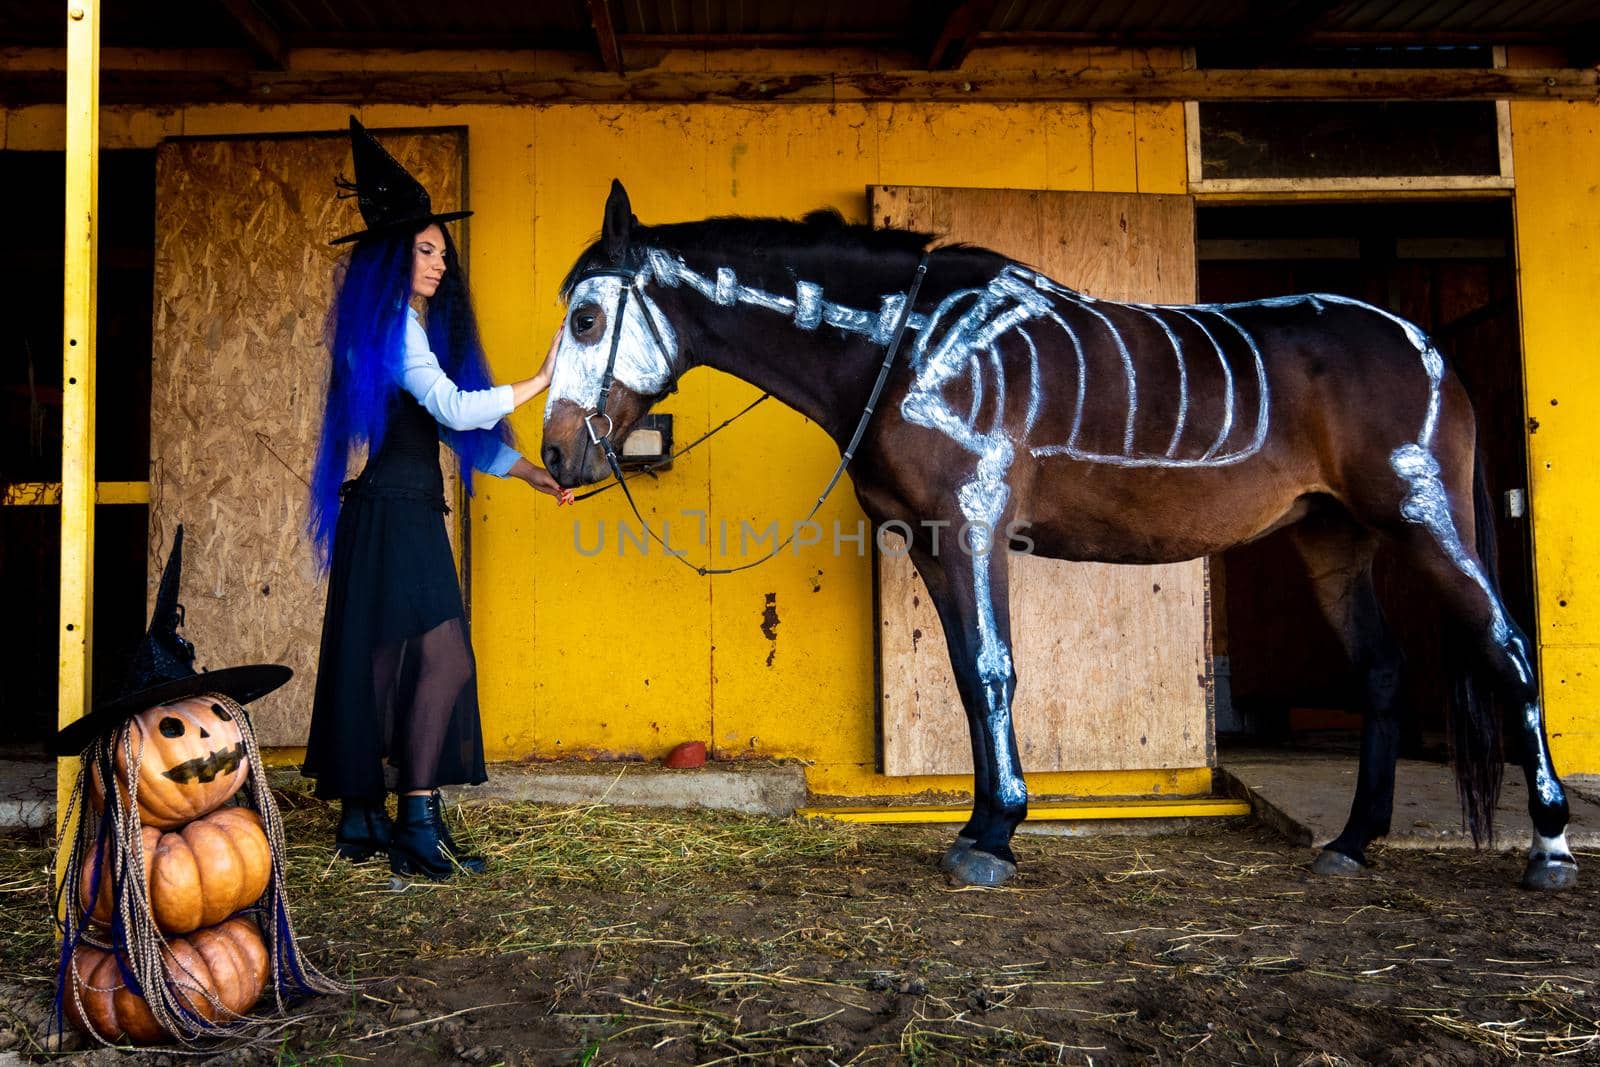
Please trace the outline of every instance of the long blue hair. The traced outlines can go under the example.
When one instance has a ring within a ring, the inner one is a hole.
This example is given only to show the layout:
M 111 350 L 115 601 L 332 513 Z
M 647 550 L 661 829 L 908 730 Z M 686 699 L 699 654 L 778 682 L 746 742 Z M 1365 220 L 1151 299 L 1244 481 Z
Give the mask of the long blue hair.
M 325 331 L 331 361 L 320 439 L 312 477 L 309 528 L 320 567 L 329 566 L 340 505 L 339 492 L 347 474 L 351 450 L 364 445 L 370 457 L 381 449 L 395 404 L 403 394 L 400 382 L 407 308 L 411 293 L 414 233 L 372 237 L 357 243 L 342 267 Z M 430 346 L 445 374 L 462 390 L 479 390 L 492 386 L 465 277 L 450 233 L 442 227 L 446 270 L 437 292 L 429 301 L 426 328 Z M 501 444 L 513 444 L 509 425 L 503 419 L 492 429 L 451 433 L 449 442 L 460 458 L 462 484 L 470 495 L 473 470 L 486 468 L 497 455 Z

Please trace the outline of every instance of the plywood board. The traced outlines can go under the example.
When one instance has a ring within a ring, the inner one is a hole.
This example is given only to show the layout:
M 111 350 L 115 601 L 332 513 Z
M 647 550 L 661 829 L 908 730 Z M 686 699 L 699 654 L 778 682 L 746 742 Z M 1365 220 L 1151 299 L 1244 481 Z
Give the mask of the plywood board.
M 1011 557 L 1011 622 L 1019 681 L 1013 718 L 1025 771 L 1146 769 L 1208 766 L 1212 761 L 1207 635 L 1206 562 L 1199 561 L 1146 568 Z M 1037 267 L 1065 285 L 1108 299 L 1181 302 L 1195 299 L 1194 215 L 1191 199 L 1181 196 L 876 186 L 870 190 L 874 223 L 934 232 L 946 240 L 979 243 Z M 878 594 L 883 770 L 890 775 L 971 773 L 970 742 L 940 623 L 909 559 L 885 553 L 879 560 Z
M 248 139 L 196 139 L 165 142 L 157 155 L 157 238 L 152 381 L 149 576 L 151 601 L 177 523 L 186 527 L 183 585 L 187 635 L 195 644 L 202 669 L 258 662 L 287 663 L 296 673 L 290 684 L 252 706 L 258 735 L 267 746 L 302 746 L 309 721 L 326 588 L 316 570 L 306 530 L 308 480 L 319 430 L 327 367 L 323 333 L 336 263 L 347 247 L 329 247 L 328 239 L 361 227 L 353 200 L 336 200 L 332 177 L 353 174 L 347 134 Z M 381 134 L 385 146 L 425 184 L 440 209 L 461 204 L 466 145 L 461 130 Z

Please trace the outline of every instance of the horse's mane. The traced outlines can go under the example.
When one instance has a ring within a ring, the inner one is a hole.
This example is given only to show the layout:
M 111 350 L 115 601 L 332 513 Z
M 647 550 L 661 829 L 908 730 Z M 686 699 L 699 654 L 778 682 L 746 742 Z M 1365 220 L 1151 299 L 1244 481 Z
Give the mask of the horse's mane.
M 780 292 L 792 288 L 797 278 L 821 284 L 831 299 L 874 308 L 884 294 L 905 289 L 918 260 L 936 238 L 932 234 L 900 228 L 879 228 L 847 221 L 836 209 L 812 211 L 799 220 L 774 217 L 726 216 L 646 227 L 635 223 L 624 264 L 612 264 L 598 238 L 583 252 L 562 282 L 561 297 L 566 300 L 584 273 L 594 268 L 620 266 L 635 270 L 642 265 L 646 248 L 676 253 L 697 270 L 713 275 L 718 266 L 736 265 L 740 282 Z M 946 244 L 937 248 L 943 264 L 953 259 L 972 261 L 972 268 L 992 274 L 997 265 L 1007 261 L 996 252 L 963 244 Z

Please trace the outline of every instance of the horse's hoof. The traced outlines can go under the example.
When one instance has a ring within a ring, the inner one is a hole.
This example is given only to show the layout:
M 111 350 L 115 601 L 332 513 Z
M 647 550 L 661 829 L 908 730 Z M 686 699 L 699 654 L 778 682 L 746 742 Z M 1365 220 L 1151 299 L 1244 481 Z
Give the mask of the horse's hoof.
M 990 887 L 999 886 L 1014 876 L 1018 868 L 1015 863 L 969 846 L 955 860 L 947 875 L 950 881 L 956 884 Z
M 1530 855 L 1521 883 L 1523 889 L 1548 892 L 1560 891 L 1574 887 L 1578 880 L 1578 866 L 1570 856 L 1556 856 L 1545 853 Z
M 1312 865 L 1312 870 L 1319 875 L 1332 876 L 1351 876 L 1365 872 L 1366 866 L 1361 861 L 1333 849 L 1323 849 Z
M 958 835 L 953 843 L 942 856 L 939 862 L 939 869 L 948 874 L 954 872 L 961 859 L 976 844 L 975 839 Z

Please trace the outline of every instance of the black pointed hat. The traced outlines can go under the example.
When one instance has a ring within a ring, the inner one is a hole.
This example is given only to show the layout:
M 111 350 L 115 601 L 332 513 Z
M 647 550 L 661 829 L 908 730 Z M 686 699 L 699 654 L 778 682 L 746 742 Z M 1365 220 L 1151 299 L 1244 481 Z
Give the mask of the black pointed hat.
M 470 216 L 472 211 L 433 213 L 428 192 L 352 115 L 350 121 L 351 147 L 356 177 L 353 183 L 341 177 L 336 179 L 342 198 L 355 197 L 367 229 L 335 238 L 329 244 L 340 244 L 364 238 L 407 230 L 414 233 L 430 223 L 441 223 Z
M 220 693 L 244 705 L 275 690 L 291 678 L 293 671 L 285 665 L 257 664 L 197 673 L 193 666 L 195 647 L 176 631 L 183 623 L 183 606 L 178 600 L 184 527 L 179 525 L 161 580 L 152 619 L 144 641 L 135 654 L 121 695 L 58 731 L 52 747 L 56 756 L 78 755 L 98 734 L 149 708 L 202 693 Z

